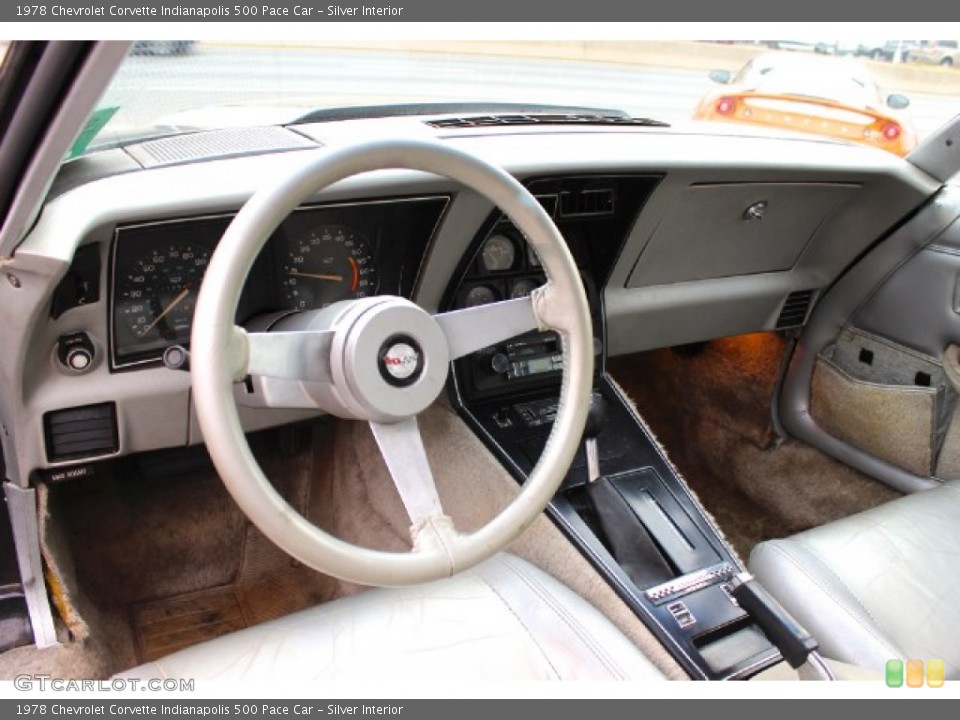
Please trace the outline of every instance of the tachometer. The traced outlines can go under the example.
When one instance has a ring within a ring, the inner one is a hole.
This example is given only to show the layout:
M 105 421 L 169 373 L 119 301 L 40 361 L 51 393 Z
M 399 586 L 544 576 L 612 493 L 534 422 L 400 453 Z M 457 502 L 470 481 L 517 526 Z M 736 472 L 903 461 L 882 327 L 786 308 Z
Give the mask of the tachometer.
M 115 330 L 122 345 L 135 345 L 141 349 L 165 347 L 169 345 L 188 342 L 192 317 L 202 278 L 209 261 L 210 252 L 208 248 L 196 244 L 172 242 L 159 244 L 117 269 L 114 300 Z
M 324 307 L 340 300 L 367 297 L 377 292 L 377 273 L 370 244 L 361 233 L 350 227 L 341 225 L 322 225 L 292 240 L 286 257 L 281 268 L 283 293 L 290 306 L 296 309 L 311 309 Z

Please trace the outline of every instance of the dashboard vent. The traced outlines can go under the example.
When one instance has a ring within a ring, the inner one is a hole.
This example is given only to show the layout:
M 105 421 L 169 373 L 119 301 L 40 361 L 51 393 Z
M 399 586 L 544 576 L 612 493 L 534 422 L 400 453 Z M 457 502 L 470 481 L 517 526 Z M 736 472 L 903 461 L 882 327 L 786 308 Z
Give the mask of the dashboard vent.
M 426 121 L 427 126 L 444 129 L 463 129 L 489 127 L 543 125 L 604 125 L 629 126 L 666 127 L 667 123 L 647 118 L 636 118 L 623 115 L 581 114 L 496 114 L 463 117 L 445 118 Z
M 218 158 L 224 158 L 317 147 L 320 143 L 282 127 L 261 127 L 237 128 L 181 134 L 147 141 L 126 147 L 126 152 L 145 168 L 161 167 Z
M 565 191 L 560 193 L 559 214 L 564 218 L 610 215 L 614 213 L 615 200 L 614 191 L 608 187 L 604 189 L 584 189 L 573 192 Z
M 51 462 L 98 456 L 116 453 L 119 448 L 115 404 L 111 402 L 49 412 L 44 415 L 44 426 L 46 442 L 47 458 Z
M 776 329 L 785 329 L 799 327 L 803 325 L 809 312 L 816 290 L 804 290 L 790 293 L 787 297 L 783 305 L 776 323 Z

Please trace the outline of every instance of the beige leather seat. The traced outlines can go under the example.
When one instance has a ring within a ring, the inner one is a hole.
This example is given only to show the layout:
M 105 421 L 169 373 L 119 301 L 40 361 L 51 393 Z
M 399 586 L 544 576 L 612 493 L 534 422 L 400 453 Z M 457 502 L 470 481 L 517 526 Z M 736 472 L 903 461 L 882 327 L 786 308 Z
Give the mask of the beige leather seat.
M 660 673 L 632 643 L 595 608 L 552 577 L 516 556 L 500 554 L 470 571 L 440 582 L 400 589 L 375 589 L 325 604 L 192 647 L 123 673 L 120 677 L 194 678 L 204 680 L 271 680 L 311 683 L 388 677 L 394 680 L 545 680 L 616 680 L 661 678 Z
M 749 565 L 754 575 L 818 640 L 825 656 L 881 671 L 888 659 L 944 660 L 947 679 L 960 679 L 960 481 L 895 500 L 882 506 L 787 538 L 761 543 L 752 552 Z

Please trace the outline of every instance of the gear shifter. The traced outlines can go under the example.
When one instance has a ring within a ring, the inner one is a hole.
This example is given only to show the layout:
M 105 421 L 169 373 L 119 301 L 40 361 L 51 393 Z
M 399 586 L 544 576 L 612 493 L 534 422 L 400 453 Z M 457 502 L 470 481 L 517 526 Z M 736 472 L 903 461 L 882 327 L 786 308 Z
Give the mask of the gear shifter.
M 611 480 L 601 474 L 599 458 L 598 440 L 606 420 L 606 400 L 596 391 L 591 397 L 590 406 L 583 436 L 588 476 L 588 481 L 585 487 L 588 500 L 592 506 L 602 534 L 604 543 L 618 563 L 639 588 L 647 587 L 674 577 L 674 573 L 640 519 Z
M 590 405 L 583 435 L 589 483 L 594 483 L 600 478 L 599 459 L 597 439 L 606 418 L 606 409 L 605 402 L 599 393 L 594 392 L 591 396 Z

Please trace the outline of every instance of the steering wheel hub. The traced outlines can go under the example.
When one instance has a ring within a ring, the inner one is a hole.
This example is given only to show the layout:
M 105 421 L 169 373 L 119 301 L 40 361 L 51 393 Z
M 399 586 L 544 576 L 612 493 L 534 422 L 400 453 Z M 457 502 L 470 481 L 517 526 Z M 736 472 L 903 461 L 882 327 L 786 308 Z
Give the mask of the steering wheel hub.
M 338 316 L 331 329 L 335 331 L 330 358 L 334 390 L 348 414 L 358 419 L 380 422 L 391 422 L 415 415 L 427 408 L 435 401 L 446 382 L 450 358 L 446 337 L 430 314 L 410 301 L 397 297 L 382 296 L 353 302 L 347 310 Z

